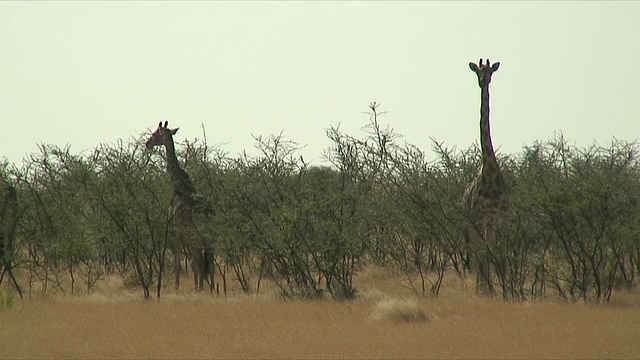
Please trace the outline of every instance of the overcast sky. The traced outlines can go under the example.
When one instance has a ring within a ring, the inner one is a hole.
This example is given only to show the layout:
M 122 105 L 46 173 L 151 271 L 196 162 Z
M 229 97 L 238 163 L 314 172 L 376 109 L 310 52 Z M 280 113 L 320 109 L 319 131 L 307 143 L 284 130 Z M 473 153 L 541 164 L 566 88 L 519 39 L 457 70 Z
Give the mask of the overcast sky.
M 0 120 L 5 137 L 0 143 L 0 155 L 18 164 L 26 153 L 36 152 L 38 142 L 70 147 L 74 154 L 103 143 L 113 143 L 155 128 L 160 120 L 169 120 L 171 127 L 181 127 L 175 140 L 202 138 L 201 122 L 206 126 L 208 144 L 219 144 L 232 155 L 255 146 L 251 136 L 281 133 L 307 147 L 301 153 L 319 165 L 321 151 L 330 145 L 324 129 L 339 124 L 346 133 L 361 136 L 360 129 L 368 123 L 367 104 L 377 100 L 388 113 L 381 119 L 422 149 L 430 149 L 430 137 L 464 149 L 478 139 L 480 91 L 467 62 L 487 57 L 502 63 L 491 84 L 491 103 L 494 146 L 504 153 L 519 152 L 523 145 L 550 138 L 559 129 L 579 147 L 594 142 L 608 143 L 614 138 L 632 140 L 640 137 L 640 2 L 550 2 L 460 2 L 411 1 L 407 2 L 312 1 L 304 2 L 131 2 L 127 1 L 73 2 L 0 2 Z

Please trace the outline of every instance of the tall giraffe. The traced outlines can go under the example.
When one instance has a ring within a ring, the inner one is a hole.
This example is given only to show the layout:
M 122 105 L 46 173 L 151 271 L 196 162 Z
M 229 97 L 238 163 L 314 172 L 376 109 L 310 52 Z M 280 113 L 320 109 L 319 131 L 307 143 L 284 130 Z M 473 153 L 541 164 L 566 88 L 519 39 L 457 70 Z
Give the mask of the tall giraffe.
M 493 219 L 506 211 L 508 203 L 506 196 L 506 185 L 495 156 L 490 132 L 489 109 L 489 86 L 493 73 L 499 69 L 499 61 L 491 65 L 488 58 L 484 65 L 481 58 L 478 65 L 472 62 L 469 63 L 470 69 L 476 73 L 481 91 L 480 130 L 480 141 L 482 157 L 482 164 L 479 173 L 466 187 L 464 193 L 465 202 L 470 209 L 473 223 L 467 231 L 477 264 L 476 293 L 494 295 L 494 289 L 490 267 L 492 262 L 496 263 L 497 276 L 503 277 L 505 273 L 505 262 L 497 247 L 497 241 L 495 231 L 492 225 Z
M 202 290 L 204 281 L 207 274 L 207 269 L 212 268 L 211 264 L 207 264 L 206 261 L 212 261 L 212 257 L 205 258 L 207 248 L 203 239 L 195 224 L 193 217 L 196 213 L 203 213 L 207 215 L 213 212 L 210 204 L 202 195 L 198 194 L 188 174 L 180 165 L 176 155 L 173 137 L 180 128 L 168 129 L 168 121 L 165 121 L 164 125 L 160 122 L 157 129 L 146 142 L 146 148 L 150 149 L 156 146 L 163 145 L 166 150 L 166 164 L 173 191 L 173 198 L 170 210 L 173 225 L 172 240 L 172 251 L 174 258 L 175 289 L 179 289 L 181 270 L 181 258 L 183 245 L 187 246 L 189 254 L 192 259 L 191 266 L 194 277 L 195 290 Z
M 12 269 L 13 245 L 14 245 L 16 228 L 18 220 L 18 207 L 17 194 L 15 188 L 4 179 L 0 177 L 0 185 L 2 200 L 0 207 L 0 267 L 2 271 L 0 275 L 0 284 L 6 272 L 8 273 L 11 281 L 22 299 L 22 292 L 13 274 Z

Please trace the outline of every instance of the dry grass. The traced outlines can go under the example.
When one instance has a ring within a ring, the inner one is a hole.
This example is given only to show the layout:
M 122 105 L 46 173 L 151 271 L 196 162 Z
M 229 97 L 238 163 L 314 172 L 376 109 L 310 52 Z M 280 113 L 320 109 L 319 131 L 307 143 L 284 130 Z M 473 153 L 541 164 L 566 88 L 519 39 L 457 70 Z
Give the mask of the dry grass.
M 405 299 L 391 299 L 387 300 L 383 300 L 375 305 L 371 318 L 378 321 L 383 320 L 387 320 L 403 322 L 423 322 L 427 320 L 427 314 L 419 306 L 418 302 Z
M 59 297 L 18 301 L 13 308 L 0 310 L 0 357 L 5 358 L 640 358 L 639 328 L 640 320 L 640 296 L 637 292 L 618 296 L 615 303 L 601 306 L 552 302 L 520 304 L 476 298 L 463 282 L 450 281 L 439 299 L 410 300 L 409 291 L 399 285 L 399 279 L 368 271 L 360 281 L 363 292 L 358 300 L 345 302 L 327 301 L 282 301 L 271 295 L 257 296 L 236 295 L 225 299 L 186 291 L 180 295 L 169 294 L 160 301 L 142 301 L 138 294 L 114 288 L 105 288 L 102 294 L 82 297 Z

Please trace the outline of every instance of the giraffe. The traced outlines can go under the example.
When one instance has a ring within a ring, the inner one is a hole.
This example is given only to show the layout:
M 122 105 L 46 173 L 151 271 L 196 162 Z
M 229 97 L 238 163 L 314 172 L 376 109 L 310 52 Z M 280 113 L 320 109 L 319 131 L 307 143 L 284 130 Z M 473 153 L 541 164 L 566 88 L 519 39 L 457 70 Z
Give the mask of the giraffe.
M 0 179 L 2 194 L 2 202 L 0 205 L 0 267 L 2 271 L 0 275 L 0 284 L 7 272 L 13 284 L 21 299 L 22 297 L 22 292 L 12 272 L 12 265 L 13 247 L 15 239 L 15 235 L 18 218 L 18 207 L 17 194 L 15 188 L 4 179 Z
M 493 73 L 498 70 L 500 63 L 496 61 L 492 66 L 488 58 L 484 65 L 481 58 L 478 65 L 470 61 L 469 66 L 472 71 L 476 73 L 481 91 L 480 130 L 480 141 L 482 157 L 481 169 L 477 175 L 466 187 L 464 193 L 465 202 L 471 212 L 472 225 L 467 229 L 467 235 L 477 263 L 476 293 L 493 295 L 495 291 L 491 277 L 490 265 L 492 261 L 497 264 L 497 276 L 503 277 L 505 273 L 505 266 L 504 259 L 497 248 L 496 234 L 492 224 L 493 219 L 506 211 L 508 203 L 506 196 L 506 185 L 495 156 L 490 131 L 489 112 L 489 86 Z
M 173 199 L 169 210 L 173 226 L 172 237 L 172 251 L 174 258 L 175 289 L 178 290 L 180 285 L 181 265 L 181 258 L 183 246 L 185 244 L 192 259 L 191 266 L 194 277 L 195 290 L 202 290 L 207 270 L 213 266 L 206 261 L 213 261 L 213 256 L 205 256 L 205 243 L 197 228 L 193 218 L 196 213 L 203 213 L 207 215 L 213 212 L 210 204 L 202 195 L 197 192 L 188 174 L 180 165 L 176 155 L 173 137 L 180 128 L 168 129 L 168 121 L 165 121 L 164 125 L 160 122 L 157 129 L 146 142 L 145 146 L 149 150 L 156 146 L 164 146 L 166 151 L 166 165 L 173 191 Z

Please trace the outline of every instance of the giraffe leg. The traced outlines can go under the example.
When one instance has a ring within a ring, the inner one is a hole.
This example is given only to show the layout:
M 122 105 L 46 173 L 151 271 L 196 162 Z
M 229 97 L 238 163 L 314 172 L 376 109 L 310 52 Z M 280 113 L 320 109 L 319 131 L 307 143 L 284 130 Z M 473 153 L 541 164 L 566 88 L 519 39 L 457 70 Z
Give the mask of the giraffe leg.
M 477 265 L 476 270 L 477 274 L 476 281 L 476 293 L 479 295 L 493 295 L 494 291 L 490 276 L 490 263 L 488 255 L 486 249 L 479 250 L 479 251 L 476 257 L 477 261 Z
M 484 251 L 484 256 L 486 276 L 485 280 L 488 288 L 489 294 L 491 296 L 495 295 L 495 290 L 493 281 L 492 276 L 491 266 L 493 262 L 495 245 L 495 232 L 485 223 L 484 235 L 485 245 Z
M 181 247 L 176 243 L 180 242 L 176 240 L 173 244 L 171 251 L 173 254 L 173 267 L 174 285 L 177 292 L 180 287 L 180 274 L 182 271 L 182 265 L 180 262 L 182 259 L 182 251 Z
M 215 261 L 213 253 L 210 247 L 206 246 L 203 252 L 204 268 L 204 277 L 209 287 L 211 293 L 213 294 L 215 285 L 214 278 L 214 274 L 215 268 L 214 270 Z
M 495 293 L 495 287 L 493 281 L 491 267 L 495 268 L 495 275 L 499 284 L 502 284 L 504 289 L 505 262 L 502 253 L 497 244 L 497 236 L 495 231 L 491 226 L 486 226 L 485 230 L 486 252 L 486 272 L 487 276 L 486 279 L 489 292 L 492 297 Z
M 194 278 L 194 283 L 196 291 L 201 291 L 203 287 L 204 281 L 204 266 L 203 251 L 199 249 L 194 249 L 192 252 L 193 259 L 191 265 Z
M 177 291 L 179 288 L 180 283 L 181 267 L 181 256 L 180 251 L 175 251 L 174 249 L 173 253 L 174 257 L 174 272 L 175 290 Z
M 493 261 L 495 266 L 496 276 L 500 286 L 502 286 L 503 296 L 506 296 L 510 288 L 507 277 L 507 263 L 505 255 L 502 248 L 498 245 L 496 235 L 492 229 L 493 242 L 492 240 L 492 254 L 491 258 Z
M 483 296 L 488 295 L 492 296 L 495 293 L 491 279 L 491 273 L 490 269 L 491 263 L 491 252 L 489 247 L 489 243 L 487 238 L 488 234 L 486 223 L 482 221 L 476 225 L 476 227 L 473 232 L 475 238 L 474 241 L 474 255 L 476 262 L 476 294 Z

